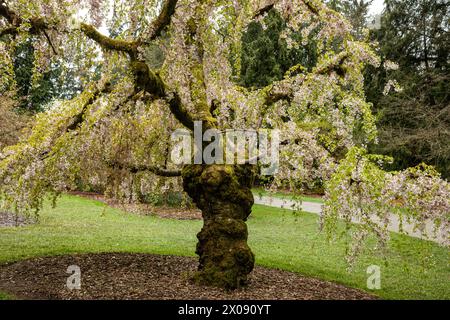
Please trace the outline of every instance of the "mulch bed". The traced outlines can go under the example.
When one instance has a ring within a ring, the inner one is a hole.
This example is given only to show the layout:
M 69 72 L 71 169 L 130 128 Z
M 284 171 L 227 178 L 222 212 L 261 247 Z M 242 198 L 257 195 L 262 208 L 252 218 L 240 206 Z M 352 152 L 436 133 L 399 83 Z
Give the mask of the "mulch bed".
M 189 300 L 194 299 L 228 299 L 232 300 L 243 299 L 255 300 L 260 299 L 279 299 L 283 300 L 292 299 L 306 300 L 313 299 L 376 299 L 367 293 L 341 285 L 280 270 L 256 267 L 250 276 L 250 281 L 248 287 L 230 292 L 215 288 L 198 286 L 190 282 L 189 276 L 197 268 L 197 260 L 193 258 L 144 254 L 113 253 L 60 256 L 37 258 L 4 265 L 0 265 L 0 291 L 11 294 L 20 299 L 177 299 Z M 66 286 L 67 277 L 71 275 L 65 272 L 70 265 L 78 265 L 81 270 L 81 290 L 69 290 Z

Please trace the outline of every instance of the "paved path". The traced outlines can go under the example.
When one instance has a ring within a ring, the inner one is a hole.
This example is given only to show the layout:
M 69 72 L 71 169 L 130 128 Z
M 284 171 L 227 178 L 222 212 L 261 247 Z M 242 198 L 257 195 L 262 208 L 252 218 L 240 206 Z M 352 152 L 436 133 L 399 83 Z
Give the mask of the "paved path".
M 301 210 L 306 212 L 313 213 L 320 215 L 324 204 L 304 201 L 300 205 L 297 201 L 267 196 L 261 196 L 254 194 L 255 204 L 270 206 L 280 208 Z M 425 224 L 425 230 L 424 234 L 414 229 L 412 225 L 407 223 L 403 223 L 404 232 L 410 236 L 433 241 L 439 243 L 445 243 L 446 240 L 445 233 L 440 233 L 436 235 L 433 234 L 433 225 L 431 221 Z M 399 232 L 399 227 L 400 223 L 398 217 L 395 215 L 391 215 L 388 230 L 395 232 Z M 358 223 L 355 219 L 353 222 Z

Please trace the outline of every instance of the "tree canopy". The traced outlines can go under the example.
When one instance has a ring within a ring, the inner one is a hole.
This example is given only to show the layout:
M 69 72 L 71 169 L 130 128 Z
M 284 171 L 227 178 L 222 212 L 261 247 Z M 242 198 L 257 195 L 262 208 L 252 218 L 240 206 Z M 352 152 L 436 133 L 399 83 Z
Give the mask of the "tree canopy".
M 32 132 L 18 144 L 3 150 L 0 165 L 0 191 L 4 203 L 19 212 L 38 211 L 49 192 L 57 195 L 73 187 L 78 179 L 104 186 L 110 196 L 132 198 L 137 190 L 161 187 L 161 182 L 184 189 L 203 212 L 204 226 L 198 237 L 197 252 L 200 256 L 199 281 L 234 288 L 243 284 L 254 263 L 254 257 L 247 245 L 246 220 L 251 211 L 253 197 L 250 190 L 257 166 L 246 164 L 207 164 L 178 166 L 170 161 L 169 154 L 171 132 L 182 127 L 194 132 L 195 121 L 201 122 L 204 129 L 280 129 L 279 169 L 273 180 L 273 185 L 297 187 L 320 180 L 326 184 L 326 202 L 322 226 L 332 231 L 340 217 L 350 225 L 355 219 L 362 223 L 351 229 L 356 244 L 374 232 L 384 244 L 389 236 L 387 229 L 390 214 L 395 210 L 403 219 L 413 219 L 419 227 L 429 218 L 435 222 L 436 230 L 448 230 L 450 206 L 450 186 L 430 167 L 422 166 L 400 172 L 386 173 L 382 168 L 384 157 L 368 154 L 365 147 L 377 138 L 375 118 L 365 96 L 363 71 L 366 65 L 380 66 L 380 58 L 375 54 L 373 45 L 355 37 L 350 24 L 344 17 L 317 0 L 271 1 L 247 0 L 192 0 L 80 1 L 11 1 L 1 0 L 0 5 L 0 34 L 10 40 L 0 43 L 2 79 L 0 83 L 2 90 L 14 90 L 12 50 L 26 39 L 32 38 L 35 53 L 34 72 L 36 77 L 46 72 L 55 56 L 67 62 L 61 67 L 64 74 L 75 63 L 82 76 L 83 92 L 71 100 L 58 101 L 46 112 L 38 115 Z M 278 30 L 289 46 L 300 48 L 314 46 L 317 57 L 314 64 L 307 69 L 300 60 L 291 68 L 278 70 L 256 88 L 242 87 L 234 78 L 246 67 L 242 58 L 244 33 L 252 31 L 255 21 L 263 22 L 274 8 L 287 26 Z M 155 45 L 164 53 L 164 61 L 158 69 L 151 69 L 147 47 Z M 113 38 L 99 31 L 111 24 L 121 26 Z M 95 70 L 101 70 L 100 80 L 92 82 Z

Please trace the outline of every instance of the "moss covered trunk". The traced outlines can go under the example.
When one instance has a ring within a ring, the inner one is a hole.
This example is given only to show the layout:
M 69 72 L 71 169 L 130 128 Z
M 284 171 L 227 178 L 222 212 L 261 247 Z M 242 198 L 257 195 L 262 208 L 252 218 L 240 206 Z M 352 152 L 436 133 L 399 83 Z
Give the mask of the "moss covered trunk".
M 248 231 L 245 222 L 250 214 L 254 200 L 251 192 L 251 188 L 254 176 L 250 166 L 210 165 L 191 165 L 184 168 L 183 173 L 184 188 L 202 212 L 204 223 L 202 230 L 197 236 L 199 241 L 196 252 L 199 256 L 199 267 L 194 279 L 202 284 L 216 286 L 229 289 L 234 289 L 246 284 L 247 276 L 252 270 L 254 266 L 254 256 L 247 243 Z

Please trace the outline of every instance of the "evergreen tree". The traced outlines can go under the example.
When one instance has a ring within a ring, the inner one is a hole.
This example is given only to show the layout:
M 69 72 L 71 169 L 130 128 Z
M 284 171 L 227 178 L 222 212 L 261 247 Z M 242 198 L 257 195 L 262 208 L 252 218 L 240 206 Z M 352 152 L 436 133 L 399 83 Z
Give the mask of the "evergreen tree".
M 372 101 L 379 113 L 380 142 L 378 146 L 373 146 L 373 150 L 394 156 L 396 160 L 391 169 L 399 169 L 424 162 L 435 165 L 445 177 L 450 177 L 450 95 L 449 55 L 450 49 L 449 22 L 449 2 L 444 0 L 386 0 L 386 8 L 381 21 L 381 28 L 373 32 L 373 36 L 380 44 L 381 55 L 383 59 L 398 62 L 399 69 L 389 72 L 371 69 L 366 72 L 368 101 Z M 402 92 L 392 93 L 386 96 L 382 94 L 385 84 L 390 77 L 396 79 L 403 88 Z
M 58 81 L 59 73 L 59 68 L 52 66 L 50 71 L 43 73 L 38 83 L 33 85 L 32 77 L 34 65 L 34 49 L 30 41 L 28 41 L 19 45 L 15 50 L 14 63 L 14 73 L 17 86 L 18 99 L 20 102 L 18 107 L 24 111 L 35 112 L 42 111 L 42 107 L 54 98 L 58 96 L 60 90 Z
M 300 65 L 309 70 L 316 64 L 316 53 L 314 47 L 311 43 L 304 47 L 297 47 L 290 48 L 285 40 L 281 38 L 282 33 L 286 28 L 286 24 L 282 17 L 276 10 L 272 9 L 268 13 L 262 22 L 251 22 L 242 37 L 242 50 L 240 80 L 241 85 L 248 87 L 263 87 L 274 81 L 281 80 L 287 71 L 292 67 L 296 65 Z M 301 37 L 297 35 L 296 41 L 301 42 Z

